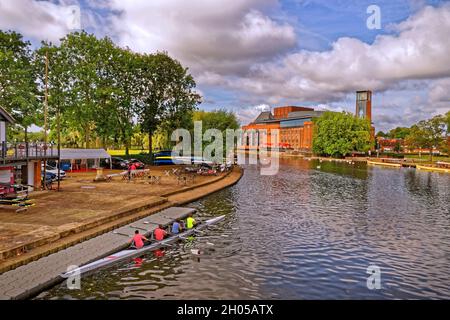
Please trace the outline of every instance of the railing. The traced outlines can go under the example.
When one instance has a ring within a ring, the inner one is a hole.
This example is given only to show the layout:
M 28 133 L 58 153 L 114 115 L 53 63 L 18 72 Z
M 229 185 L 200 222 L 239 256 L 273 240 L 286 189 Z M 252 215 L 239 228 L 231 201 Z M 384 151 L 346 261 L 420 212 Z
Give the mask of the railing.
M 35 159 L 58 158 L 58 148 L 56 144 L 46 144 L 42 142 L 16 143 L 8 143 L 2 142 L 1 147 L 0 158 L 2 162 L 18 160 Z

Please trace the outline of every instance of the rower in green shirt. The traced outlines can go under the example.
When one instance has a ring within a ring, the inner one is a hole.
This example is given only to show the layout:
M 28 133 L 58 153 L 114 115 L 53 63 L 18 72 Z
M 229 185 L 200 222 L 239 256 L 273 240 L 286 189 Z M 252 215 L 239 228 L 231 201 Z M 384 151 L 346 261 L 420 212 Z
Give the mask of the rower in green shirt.
M 192 216 L 192 213 L 190 213 L 186 221 L 186 227 L 187 229 L 191 229 L 196 225 L 196 221 L 195 220 Z

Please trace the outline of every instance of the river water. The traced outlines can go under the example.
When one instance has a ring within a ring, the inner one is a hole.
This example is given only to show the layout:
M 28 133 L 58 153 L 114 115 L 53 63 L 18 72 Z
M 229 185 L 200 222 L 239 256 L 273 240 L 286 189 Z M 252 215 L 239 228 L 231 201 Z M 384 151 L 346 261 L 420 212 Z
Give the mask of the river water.
M 198 209 L 198 218 L 203 219 L 219 215 L 226 215 L 226 219 L 190 240 L 175 245 L 162 251 L 149 253 L 140 260 L 133 260 L 101 270 L 81 280 L 81 290 L 71 290 L 63 283 L 39 295 L 39 299 L 415 299 L 419 298 L 436 299 L 450 298 L 450 175 L 422 172 L 411 169 L 398 169 L 367 167 L 362 164 L 335 163 L 298 160 L 281 160 L 279 173 L 274 176 L 261 176 L 259 166 L 246 165 L 244 176 L 237 185 L 214 194 L 190 205 Z M 369 267 L 378 272 L 370 278 L 368 287 Z M 192 254 L 193 248 L 202 250 L 200 255 Z

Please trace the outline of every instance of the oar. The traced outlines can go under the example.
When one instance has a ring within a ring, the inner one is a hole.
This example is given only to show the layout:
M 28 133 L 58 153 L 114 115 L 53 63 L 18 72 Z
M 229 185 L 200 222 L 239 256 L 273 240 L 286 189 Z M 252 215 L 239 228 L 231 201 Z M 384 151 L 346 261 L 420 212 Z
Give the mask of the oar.
M 130 237 L 132 237 L 130 235 L 121 233 L 116 231 L 113 231 L 113 235 L 114 234 L 125 236 L 129 238 Z
M 128 227 L 141 230 L 145 231 L 149 231 L 146 229 L 142 228 L 131 225 Z

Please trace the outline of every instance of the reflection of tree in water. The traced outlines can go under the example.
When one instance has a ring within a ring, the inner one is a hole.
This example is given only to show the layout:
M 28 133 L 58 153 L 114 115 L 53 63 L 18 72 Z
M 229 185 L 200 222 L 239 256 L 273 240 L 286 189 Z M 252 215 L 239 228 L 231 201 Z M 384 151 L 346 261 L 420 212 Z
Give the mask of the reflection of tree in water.
M 314 161 L 309 161 L 311 169 L 317 169 L 317 166 L 320 166 L 320 171 L 323 172 L 347 176 L 354 178 L 366 180 L 369 175 L 366 164 L 361 162 L 355 162 L 352 164 L 344 162 L 324 161 L 320 162 L 319 160 L 312 160 Z
M 190 204 L 190 207 L 195 207 L 198 211 L 198 216 L 214 216 L 227 215 L 235 212 L 235 199 L 232 188 L 228 188 L 212 194 L 205 198 L 200 201 Z
M 430 172 L 422 172 L 415 170 L 408 170 L 405 174 L 405 183 L 406 189 L 411 195 L 430 206 L 430 208 L 443 205 L 442 199 L 446 199 L 446 205 L 450 204 L 450 178 L 448 176 Z

